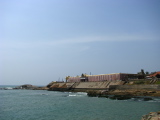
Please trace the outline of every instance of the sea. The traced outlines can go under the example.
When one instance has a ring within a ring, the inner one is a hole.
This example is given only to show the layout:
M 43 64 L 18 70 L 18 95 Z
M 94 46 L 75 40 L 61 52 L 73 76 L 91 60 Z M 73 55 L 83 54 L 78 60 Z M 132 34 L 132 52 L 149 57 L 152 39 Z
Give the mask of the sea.
M 154 99 L 147 101 L 145 101 L 141 99 L 137 99 L 133 98 L 128 100 L 113 100 L 108 98 L 90 97 L 87 96 L 87 93 L 83 92 L 62 92 L 42 90 L 17 90 L 9 89 L 7 90 L 0 90 L 0 120 L 141 120 L 142 116 L 149 113 L 149 112 L 153 112 L 160 111 L 160 97 L 151 97 Z M 0 86 L 1 88 L 5 86 Z M 14 87 L 12 86 L 7 86 L 10 87 Z

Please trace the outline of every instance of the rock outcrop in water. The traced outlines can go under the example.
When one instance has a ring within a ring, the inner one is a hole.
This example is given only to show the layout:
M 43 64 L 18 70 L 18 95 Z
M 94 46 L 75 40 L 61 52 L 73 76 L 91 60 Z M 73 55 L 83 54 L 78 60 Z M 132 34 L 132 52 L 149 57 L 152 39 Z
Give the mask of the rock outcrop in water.
M 150 112 L 149 114 L 142 116 L 142 119 L 140 120 L 160 120 L 160 111 L 158 112 Z
M 34 90 L 48 90 L 48 88 L 46 87 L 40 87 L 28 84 L 24 84 L 26 85 L 22 85 L 14 88 L 15 89 L 21 89 Z
M 34 86 L 30 84 L 24 84 L 26 85 L 22 85 L 15 88 L 16 89 L 34 89 L 38 87 L 36 86 Z

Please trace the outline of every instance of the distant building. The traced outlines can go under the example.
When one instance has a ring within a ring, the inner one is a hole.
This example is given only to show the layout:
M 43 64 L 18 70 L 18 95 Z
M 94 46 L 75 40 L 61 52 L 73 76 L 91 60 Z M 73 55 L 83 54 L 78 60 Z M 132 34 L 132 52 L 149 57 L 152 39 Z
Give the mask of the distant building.
M 160 71 L 156 72 L 150 75 L 149 77 L 154 78 L 152 77 L 160 78 Z
M 142 79 L 143 77 L 143 75 L 137 74 L 120 73 L 114 73 L 112 74 L 108 74 L 94 75 L 83 75 L 83 74 L 80 76 L 73 77 L 69 77 L 67 80 L 67 82 L 89 82 L 104 81 L 109 81 L 120 80 L 127 81 L 129 79 Z

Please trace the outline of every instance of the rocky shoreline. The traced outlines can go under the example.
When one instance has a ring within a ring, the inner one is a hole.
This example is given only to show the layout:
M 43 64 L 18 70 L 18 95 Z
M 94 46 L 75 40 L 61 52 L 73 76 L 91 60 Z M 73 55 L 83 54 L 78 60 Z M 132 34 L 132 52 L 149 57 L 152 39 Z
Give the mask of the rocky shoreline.
M 160 91 L 158 91 L 152 90 L 154 91 L 148 90 L 137 90 L 133 91 L 135 90 L 131 91 L 125 91 L 127 90 L 121 91 L 117 90 L 113 91 L 104 91 L 106 90 L 102 91 L 96 91 L 92 90 L 94 91 L 88 91 L 86 92 L 90 95 L 96 96 L 97 95 L 103 95 L 103 96 L 107 95 L 105 96 L 110 95 L 116 95 L 131 96 L 149 96 L 160 97 Z
M 88 96 L 101 96 L 107 97 L 108 95 L 123 96 L 128 96 L 132 97 L 139 96 L 149 96 L 160 97 L 160 85 L 111 85 L 107 88 L 77 88 L 77 86 L 73 86 L 76 84 L 70 83 L 51 83 L 46 86 L 41 87 L 32 85 L 30 84 L 26 84 L 12 88 L 12 89 L 20 89 L 35 90 L 45 90 L 54 91 L 77 92 L 87 92 Z M 87 83 L 89 87 L 90 85 L 91 87 L 90 83 Z M 8 89 L 6 88 L 0 88 L 6 90 Z M 79 82 L 78 85 L 80 84 Z M 10 89 L 11 89 L 11 88 L 7 88 Z
M 130 92 L 126 92 L 122 91 L 124 92 L 110 91 L 97 91 L 91 90 L 93 91 L 87 91 L 87 95 L 90 97 L 102 97 L 109 98 L 115 100 L 126 100 L 130 99 L 141 100 L 146 101 L 153 100 L 152 97 L 160 97 L 160 92 L 156 93 L 158 92 L 152 91 L 147 91 L 149 92 L 145 91 L 138 91 L 132 92 L 134 91 Z
M 60 91 L 77 92 L 86 92 L 90 95 L 97 96 L 101 95 L 105 96 L 110 95 L 115 95 L 132 96 L 153 96 L 160 97 L 160 85 L 158 84 L 134 84 L 126 83 L 123 81 L 104 81 L 102 82 L 80 82 L 70 83 L 66 82 L 63 83 L 53 82 L 47 85 L 49 91 Z
M 0 90 L 25 90 L 23 89 L 28 90 L 48 90 L 49 88 L 45 86 L 43 87 L 36 86 L 29 84 L 25 84 L 23 85 L 22 85 L 14 87 L 4 87 L 0 88 Z

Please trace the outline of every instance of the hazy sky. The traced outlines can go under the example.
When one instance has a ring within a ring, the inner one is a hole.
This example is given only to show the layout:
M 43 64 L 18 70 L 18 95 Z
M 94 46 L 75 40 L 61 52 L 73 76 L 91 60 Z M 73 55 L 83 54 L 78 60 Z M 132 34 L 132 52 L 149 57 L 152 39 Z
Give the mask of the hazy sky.
M 160 0 L 0 0 L 0 84 L 7 85 L 5 84 L 16 85 L 26 84 L 41 85 L 47 85 L 50 81 L 65 80 L 66 75 L 75 76 L 83 74 L 81 73 L 94 74 L 125 73 L 136 73 L 142 69 L 151 72 L 160 70 Z

